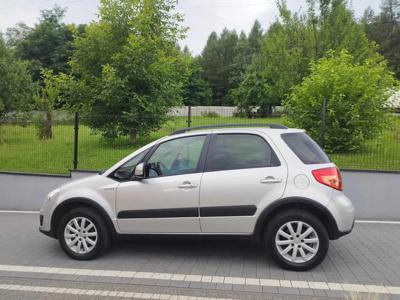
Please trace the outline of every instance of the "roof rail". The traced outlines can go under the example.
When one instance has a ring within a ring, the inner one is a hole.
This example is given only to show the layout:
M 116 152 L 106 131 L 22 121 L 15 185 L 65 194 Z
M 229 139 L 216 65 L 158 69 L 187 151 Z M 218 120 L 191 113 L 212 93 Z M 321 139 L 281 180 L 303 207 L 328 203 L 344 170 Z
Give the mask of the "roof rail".
M 170 135 L 173 135 L 180 134 L 194 130 L 201 129 L 219 128 L 240 127 L 268 127 L 272 129 L 287 129 L 289 128 L 285 126 L 280 124 L 272 123 L 248 123 L 246 124 L 218 124 L 199 126 L 189 127 L 177 130 Z

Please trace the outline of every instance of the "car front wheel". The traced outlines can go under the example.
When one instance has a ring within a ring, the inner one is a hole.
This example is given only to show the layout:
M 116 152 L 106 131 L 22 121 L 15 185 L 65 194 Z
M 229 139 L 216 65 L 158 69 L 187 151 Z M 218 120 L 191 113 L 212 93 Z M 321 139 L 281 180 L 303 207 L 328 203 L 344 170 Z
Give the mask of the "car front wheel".
M 290 270 L 301 271 L 308 270 L 316 266 L 323 261 L 327 253 L 329 246 L 329 238 L 325 227 L 318 218 L 306 211 L 298 210 L 287 210 L 273 217 L 266 230 L 265 240 L 267 249 L 271 254 L 273 259 L 280 265 L 285 268 Z
M 83 207 L 81 208 L 76 208 L 68 212 L 62 217 L 58 230 L 58 236 L 61 247 L 68 255 L 75 259 L 82 260 L 88 260 L 94 258 L 106 250 L 110 242 L 109 234 L 105 223 L 100 215 L 95 210 Z

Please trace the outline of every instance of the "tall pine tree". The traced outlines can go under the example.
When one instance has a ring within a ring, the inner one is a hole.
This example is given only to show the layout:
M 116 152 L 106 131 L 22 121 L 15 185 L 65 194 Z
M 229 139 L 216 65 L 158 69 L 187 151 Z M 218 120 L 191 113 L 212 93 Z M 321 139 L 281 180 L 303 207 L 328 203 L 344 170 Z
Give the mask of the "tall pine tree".
M 379 52 L 389 61 L 389 66 L 395 73 L 398 79 L 400 79 L 400 0 L 383 0 L 381 6 L 381 13 L 377 15 L 370 9 L 365 10 L 363 21 L 368 38 L 376 42 L 379 47 Z
M 236 53 L 238 41 L 238 36 L 236 31 L 231 31 L 225 28 L 220 35 L 214 32 L 209 37 L 206 45 L 202 53 L 202 64 L 204 71 L 204 75 L 212 90 L 212 99 L 213 105 L 230 105 L 228 95 L 230 79 L 234 72 L 234 61 Z
M 238 87 L 243 78 L 246 69 L 250 63 L 254 55 L 259 53 L 261 47 L 263 32 L 260 23 L 256 20 L 248 36 L 242 31 L 238 37 L 236 31 L 231 31 L 225 28 L 220 35 L 214 32 L 210 34 L 206 45 L 202 53 L 202 63 L 205 79 L 209 84 L 212 90 L 212 101 L 213 105 L 234 105 L 234 96 L 229 92 Z
M 189 76 L 183 92 L 183 101 L 184 105 L 197 106 L 208 106 L 212 104 L 211 99 L 212 92 L 208 84 L 204 79 L 204 72 L 199 57 L 192 57 L 184 52 L 187 55 L 190 62 L 189 65 L 190 74 Z

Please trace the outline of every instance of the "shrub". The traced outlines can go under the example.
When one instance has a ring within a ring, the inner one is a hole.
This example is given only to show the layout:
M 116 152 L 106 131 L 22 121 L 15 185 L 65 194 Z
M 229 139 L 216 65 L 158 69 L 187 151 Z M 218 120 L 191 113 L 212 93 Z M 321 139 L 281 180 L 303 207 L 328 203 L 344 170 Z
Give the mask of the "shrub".
M 212 111 L 207 111 L 209 112 L 202 112 L 201 115 L 203 117 L 214 118 L 218 118 L 221 116 L 217 113 Z
M 326 58 L 322 58 L 317 62 L 311 64 L 310 75 L 294 88 L 285 103 L 288 113 L 289 121 L 295 126 L 306 129 L 314 139 L 319 140 L 322 121 L 321 120 L 322 106 L 325 98 L 326 104 L 326 124 L 324 132 L 324 149 L 329 152 L 347 152 L 359 150 L 365 141 L 375 136 L 384 128 L 386 117 L 385 104 L 387 97 L 387 91 L 396 84 L 396 80 L 388 69 L 385 61 L 378 55 L 359 64 L 354 62 L 354 58 L 344 50 L 339 53 L 329 52 Z

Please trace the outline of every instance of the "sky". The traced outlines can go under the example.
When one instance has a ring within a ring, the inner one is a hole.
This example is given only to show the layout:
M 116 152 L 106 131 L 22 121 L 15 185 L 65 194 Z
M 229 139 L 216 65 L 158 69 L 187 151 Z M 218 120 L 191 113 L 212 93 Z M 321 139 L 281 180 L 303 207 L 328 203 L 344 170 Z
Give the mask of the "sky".
M 184 15 L 185 20 L 183 25 L 190 28 L 185 39 L 179 42 L 182 47 L 187 45 L 194 55 L 200 54 L 207 40 L 208 36 L 212 31 L 221 32 L 224 27 L 237 30 L 239 32 L 243 30 L 248 33 L 256 18 L 260 21 L 264 29 L 268 27 L 276 18 L 278 11 L 276 7 L 276 0 L 180 0 L 177 6 L 177 11 Z M 0 32 L 5 32 L 7 28 L 19 22 L 23 22 L 30 26 L 36 23 L 42 9 L 50 9 L 56 4 L 62 7 L 66 7 L 67 11 L 64 22 L 69 23 L 87 23 L 93 20 L 96 20 L 99 0 L 0 0 Z M 352 0 L 351 3 L 356 16 L 360 18 L 366 8 L 371 7 L 374 11 L 379 11 L 380 0 Z M 305 10 L 305 0 L 287 0 L 288 8 L 294 11 Z

